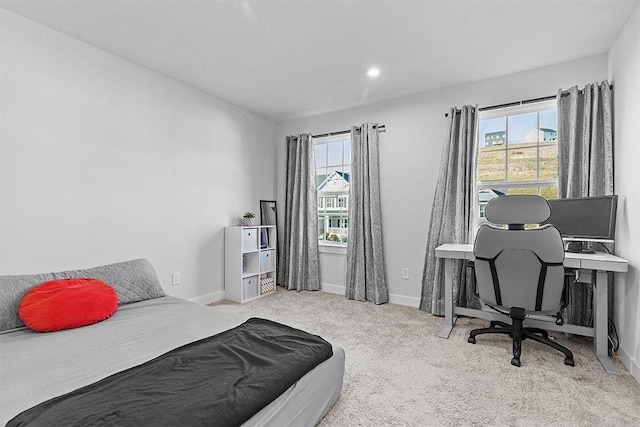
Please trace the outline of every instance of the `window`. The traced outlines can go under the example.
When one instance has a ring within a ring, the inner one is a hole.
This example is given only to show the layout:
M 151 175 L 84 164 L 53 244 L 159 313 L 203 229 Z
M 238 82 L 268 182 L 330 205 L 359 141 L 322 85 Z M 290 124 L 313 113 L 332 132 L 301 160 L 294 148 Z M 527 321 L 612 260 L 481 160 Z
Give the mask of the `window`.
M 347 224 L 348 222 L 347 218 L 343 217 L 337 218 L 339 217 L 330 217 L 329 220 L 329 227 L 332 228 L 347 228 Z
M 351 170 L 351 139 L 350 134 L 320 138 L 314 141 L 318 203 L 318 215 L 319 243 L 346 245 L 348 237 L 348 198 Z
M 326 208 L 333 208 L 334 206 L 334 202 L 335 196 L 329 196 L 331 197 L 326 197 L 324 198 L 326 203 Z
M 551 100 L 527 105 L 480 112 L 479 119 L 477 170 L 479 224 L 485 223 L 484 216 L 486 204 L 491 198 L 506 194 L 537 194 L 549 199 L 557 198 L 558 182 L 557 112 L 555 100 Z

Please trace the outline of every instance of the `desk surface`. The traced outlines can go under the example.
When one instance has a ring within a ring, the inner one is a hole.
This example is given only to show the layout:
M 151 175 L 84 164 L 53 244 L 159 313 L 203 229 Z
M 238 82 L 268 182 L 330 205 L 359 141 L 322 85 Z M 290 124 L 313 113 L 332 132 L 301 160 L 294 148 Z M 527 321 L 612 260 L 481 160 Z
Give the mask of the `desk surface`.
M 564 266 L 572 268 L 579 268 L 595 270 L 619 272 L 628 272 L 628 260 L 604 252 L 586 253 L 581 253 L 565 252 L 565 259 Z M 473 260 L 475 259 L 473 252 L 473 244 L 461 244 L 447 243 L 436 248 L 436 257 L 441 258 L 447 258 Z
M 531 320 L 531 326 L 594 337 L 594 350 L 596 354 L 606 371 L 613 374 L 617 373 L 617 368 L 608 356 L 608 276 L 607 272 L 626 272 L 628 268 L 628 260 L 607 253 L 599 252 L 590 254 L 565 252 L 564 266 L 570 268 L 593 270 L 597 272 L 593 302 L 594 308 L 594 328 L 567 324 L 558 326 L 552 323 L 542 322 L 535 324 L 535 320 Z M 487 318 L 485 311 L 456 307 L 453 298 L 453 262 L 447 260 L 445 270 L 445 287 L 444 291 L 445 313 L 443 328 L 439 335 L 444 338 L 448 337 L 455 323 L 455 319 L 457 315 Z M 448 259 L 474 260 L 473 244 L 444 244 L 436 248 L 436 257 Z M 547 323 L 546 327 L 543 323 Z

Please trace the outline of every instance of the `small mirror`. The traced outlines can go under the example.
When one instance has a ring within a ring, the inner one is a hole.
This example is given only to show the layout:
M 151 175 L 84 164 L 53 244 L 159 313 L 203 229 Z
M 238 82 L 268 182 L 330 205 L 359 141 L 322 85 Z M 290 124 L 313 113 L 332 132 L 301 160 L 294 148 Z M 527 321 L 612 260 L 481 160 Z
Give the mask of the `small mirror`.
M 272 225 L 277 226 L 277 210 L 276 201 L 264 200 L 260 200 L 260 213 L 261 225 Z
M 277 227 L 277 208 L 276 201 L 268 200 L 260 200 L 260 217 L 261 225 L 272 225 Z M 269 241 L 269 234 L 265 228 L 261 237 L 261 244 L 267 248 L 272 247 L 275 243 Z M 280 259 L 280 255 L 279 244 L 278 247 L 277 260 L 277 264 L 279 267 Z M 277 276 L 274 272 L 276 279 L 275 283 L 278 284 Z

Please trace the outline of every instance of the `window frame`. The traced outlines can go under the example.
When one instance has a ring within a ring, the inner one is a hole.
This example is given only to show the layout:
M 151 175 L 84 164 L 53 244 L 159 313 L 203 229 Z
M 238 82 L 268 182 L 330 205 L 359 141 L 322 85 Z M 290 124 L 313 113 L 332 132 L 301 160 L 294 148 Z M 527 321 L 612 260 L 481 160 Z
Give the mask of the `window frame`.
M 328 191 L 321 195 L 316 188 L 316 200 L 324 199 L 322 212 L 319 205 L 316 209 L 319 222 L 321 214 L 327 215 L 329 211 L 337 211 L 333 213 L 339 217 L 335 219 L 341 224 L 344 217 L 348 224 L 349 191 L 345 192 Z M 317 145 L 326 145 L 336 142 L 348 142 L 351 146 L 350 151 L 352 147 L 352 137 L 350 132 L 345 134 L 331 135 L 313 139 L 314 156 Z M 331 241 L 318 238 L 318 243 L 320 248 L 320 252 L 324 252 L 346 254 L 346 250 L 347 242 L 337 241 Z M 345 164 L 345 149 L 343 145 L 341 168 L 348 167 L 349 176 L 351 176 L 351 162 Z M 340 206 L 340 200 L 342 197 L 345 201 L 344 206 Z M 317 164 L 314 160 L 314 166 L 317 175 Z M 329 175 L 328 170 L 329 166 L 327 166 L 327 178 Z M 330 204 L 328 198 L 332 198 L 332 202 Z M 347 240 L 348 238 L 348 227 L 347 230 Z M 349 187 L 351 183 L 349 179 Z M 343 230 L 343 227 L 338 227 Z
M 558 187 L 558 178 L 552 180 L 546 179 L 542 179 L 523 181 L 508 181 L 509 161 L 509 150 L 518 150 L 518 147 L 509 147 L 509 116 L 531 113 L 538 113 L 537 118 L 536 129 L 540 130 L 540 117 L 539 113 L 543 111 L 556 110 L 556 118 L 557 116 L 557 103 L 555 99 L 550 99 L 526 104 L 480 111 L 478 116 L 477 149 L 475 171 L 475 182 L 476 186 L 473 205 L 475 222 L 474 227 L 474 235 L 482 220 L 480 202 L 478 195 L 481 190 L 507 190 L 517 188 L 529 188 Z M 504 161 L 505 175 L 504 180 L 500 181 L 485 182 L 481 182 L 478 177 L 479 173 L 478 163 L 480 150 L 481 146 L 480 141 L 480 125 L 481 121 L 495 119 L 505 117 L 505 157 Z M 538 141 L 536 159 L 536 169 L 537 177 L 540 178 L 540 141 Z M 556 139 L 556 144 L 560 143 Z

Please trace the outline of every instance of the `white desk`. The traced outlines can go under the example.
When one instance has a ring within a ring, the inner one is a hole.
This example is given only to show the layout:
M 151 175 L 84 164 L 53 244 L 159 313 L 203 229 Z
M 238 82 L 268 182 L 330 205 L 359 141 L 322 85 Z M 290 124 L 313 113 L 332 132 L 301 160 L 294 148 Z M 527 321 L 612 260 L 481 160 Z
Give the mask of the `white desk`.
M 593 304 L 594 308 L 594 327 L 587 327 L 568 324 L 559 326 L 552 322 L 537 320 L 533 315 L 525 321 L 525 325 L 537 327 L 548 330 L 555 330 L 594 338 L 594 352 L 607 372 L 613 374 L 619 373 L 614 364 L 608 356 L 608 299 L 607 272 L 628 272 L 628 261 L 610 254 L 598 252 L 591 254 L 566 252 L 564 266 L 570 268 L 591 270 L 596 271 L 596 279 Z M 445 316 L 444 325 L 439 336 L 447 339 L 456 321 L 456 315 L 462 315 L 490 320 L 503 320 L 505 317 L 493 311 L 488 311 L 465 308 L 454 306 L 453 297 L 453 272 L 454 260 L 467 260 L 474 261 L 473 244 L 444 244 L 436 248 L 436 257 L 446 259 L 445 266 Z

